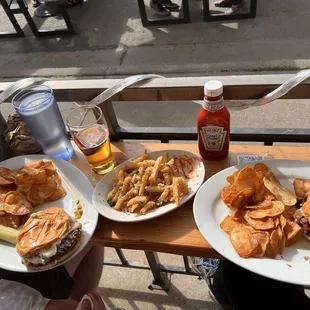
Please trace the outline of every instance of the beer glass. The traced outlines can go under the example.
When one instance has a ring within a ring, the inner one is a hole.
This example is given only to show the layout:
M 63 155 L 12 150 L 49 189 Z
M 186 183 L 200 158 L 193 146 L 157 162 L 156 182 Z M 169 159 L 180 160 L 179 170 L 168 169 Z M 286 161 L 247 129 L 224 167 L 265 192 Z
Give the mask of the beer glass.
M 69 128 L 73 139 L 79 148 L 86 157 L 93 171 L 99 174 L 105 174 L 113 169 L 115 165 L 115 161 L 111 152 L 111 149 L 109 135 L 109 130 L 101 109 L 94 105 L 86 105 L 81 107 L 77 108 L 70 112 L 66 119 L 66 122 Z

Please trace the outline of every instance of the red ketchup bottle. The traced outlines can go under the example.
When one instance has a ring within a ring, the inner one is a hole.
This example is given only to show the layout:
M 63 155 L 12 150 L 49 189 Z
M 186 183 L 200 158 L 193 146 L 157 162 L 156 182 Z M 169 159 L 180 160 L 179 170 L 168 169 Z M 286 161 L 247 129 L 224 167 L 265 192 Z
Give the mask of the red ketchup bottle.
M 230 126 L 230 113 L 224 105 L 223 92 L 223 86 L 221 82 L 216 80 L 211 80 L 206 83 L 204 87 L 204 98 L 202 108 L 199 112 L 197 122 L 198 144 L 200 154 L 204 160 L 223 160 L 228 156 L 229 148 Z

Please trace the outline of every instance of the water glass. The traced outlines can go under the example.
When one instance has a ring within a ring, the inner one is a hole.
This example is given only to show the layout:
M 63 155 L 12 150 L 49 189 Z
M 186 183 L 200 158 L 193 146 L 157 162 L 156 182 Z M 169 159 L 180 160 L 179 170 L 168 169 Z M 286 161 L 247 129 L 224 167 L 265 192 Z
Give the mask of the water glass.
M 60 158 L 66 160 L 70 160 L 74 153 L 74 151 L 70 141 L 69 136 L 56 101 L 53 95 L 52 89 L 46 86 L 31 86 L 20 91 L 13 99 L 12 104 L 20 116 L 26 123 L 34 137 L 41 146 L 44 153 L 50 156 Z

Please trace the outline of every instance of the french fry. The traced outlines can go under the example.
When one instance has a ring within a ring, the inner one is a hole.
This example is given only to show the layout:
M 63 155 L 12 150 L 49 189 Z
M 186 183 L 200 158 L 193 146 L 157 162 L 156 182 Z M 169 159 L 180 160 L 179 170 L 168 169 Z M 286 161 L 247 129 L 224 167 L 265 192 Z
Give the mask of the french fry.
M 170 189 L 170 188 L 171 187 L 167 186 L 162 193 L 158 199 L 158 200 L 161 204 L 165 202 L 169 199 Z
M 169 202 L 174 202 L 179 205 L 182 196 L 189 193 L 186 177 L 185 169 L 183 165 L 182 156 L 169 158 L 168 151 L 164 155 L 158 157 L 154 160 L 146 152 L 119 170 L 117 178 L 114 179 L 114 186 L 108 194 L 108 199 L 115 204 L 114 209 L 119 211 L 130 212 L 139 212 L 143 214 L 147 213 L 150 209 L 158 207 Z
M 119 187 L 115 186 L 114 187 L 108 194 L 108 199 L 112 199 L 116 194 L 118 190 L 118 188 Z
M 118 183 L 121 184 L 124 182 L 125 174 L 124 170 L 121 169 L 118 174 Z
M 131 182 L 131 176 L 127 176 L 124 181 L 121 189 L 120 195 L 122 196 L 126 193 Z
M 121 192 L 121 188 L 119 188 L 115 195 L 112 199 L 112 202 L 115 203 L 116 203 L 120 196 Z
M 114 207 L 115 210 L 120 211 L 122 209 L 123 205 L 125 202 L 125 201 L 124 197 L 122 197 L 118 199 Z
M 180 196 L 179 185 L 176 177 L 175 179 L 174 177 L 172 185 L 173 199 L 178 206 L 180 202 Z
M 139 166 L 137 167 L 143 166 L 145 168 L 154 166 L 155 162 L 155 160 L 149 159 L 151 160 L 146 160 L 137 164 Z
M 132 162 L 136 163 L 139 163 L 144 161 L 150 158 L 149 154 L 145 152 L 145 153 L 137 158 Z
M 133 213 L 138 209 L 143 207 L 143 205 L 139 203 L 137 203 L 133 205 L 130 209 L 130 213 Z
M 171 170 L 170 166 L 165 166 L 160 170 L 163 174 L 164 173 L 172 174 L 172 168 Z
M 125 202 L 126 201 L 128 200 L 131 199 L 134 194 L 135 190 L 134 192 L 134 188 L 133 188 L 127 192 L 123 197 L 119 198 L 119 199 L 123 198 Z
M 165 182 L 166 185 L 171 185 L 171 182 L 172 178 L 169 173 L 163 173 L 163 175 Z
M 143 215 L 147 213 L 147 211 L 148 211 L 153 208 L 156 207 L 156 203 L 154 201 L 151 201 L 147 202 L 145 206 L 140 210 L 140 214 L 144 214 Z
M 161 165 L 163 160 L 163 156 L 159 156 L 156 160 L 156 161 L 153 168 L 150 178 L 149 178 L 151 186 L 152 185 L 154 185 L 157 179 L 158 173 L 160 166 Z
M 171 167 L 174 165 L 174 158 L 172 157 L 167 163 L 168 166 Z
M 138 163 L 133 162 L 131 163 L 130 163 L 123 168 L 123 169 L 126 173 L 128 170 L 133 170 L 138 168 L 138 166 L 139 168 Z
M 167 152 L 165 152 L 165 154 L 163 158 L 163 163 L 167 163 L 169 160 L 169 153 Z
M 175 160 L 175 166 L 179 176 L 185 178 L 185 177 L 180 161 L 177 157 Z
M 138 172 L 138 173 L 140 177 L 144 175 L 142 174 L 144 174 L 146 169 L 145 168 L 144 166 L 140 166 Z
M 148 174 L 144 174 L 142 178 L 142 179 L 139 191 L 139 196 L 143 196 L 145 193 L 145 188 L 149 177 Z
M 178 178 L 177 182 L 178 182 L 180 190 L 183 195 L 187 195 L 189 192 L 188 186 L 184 178 Z
M 129 207 L 137 203 L 144 204 L 147 202 L 148 198 L 147 196 L 137 196 L 133 198 L 128 201 L 127 206 Z
M 145 189 L 147 192 L 152 193 L 161 193 L 165 190 L 165 186 L 161 186 L 157 185 L 158 186 L 146 186 Z

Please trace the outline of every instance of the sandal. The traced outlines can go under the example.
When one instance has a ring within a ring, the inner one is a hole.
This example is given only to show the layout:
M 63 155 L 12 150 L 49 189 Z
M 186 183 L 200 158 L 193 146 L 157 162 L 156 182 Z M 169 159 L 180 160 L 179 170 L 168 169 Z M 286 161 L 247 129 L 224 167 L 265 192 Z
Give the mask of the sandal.
M 65 2 L 68 7 L 73 7 L 79 4 L 82 4 L 83 2 L 83 0 L 66 0 Z

